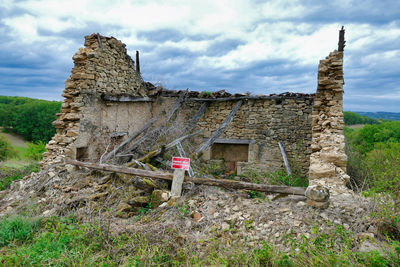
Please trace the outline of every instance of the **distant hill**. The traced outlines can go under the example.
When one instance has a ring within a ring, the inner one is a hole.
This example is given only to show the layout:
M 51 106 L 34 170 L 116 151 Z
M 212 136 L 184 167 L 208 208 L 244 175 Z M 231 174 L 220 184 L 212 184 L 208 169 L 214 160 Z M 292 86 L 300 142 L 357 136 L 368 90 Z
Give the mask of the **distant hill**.
M 4 127 L 6 130 L 11 131 L 20 135 L 28 141 L 36 142 L 41 141 L 47 143 L 55 133 L 56 131 L 51 122 L 57 119 L 55 113 L 59 112 L 62 103 L 57 101 L 50 101 L 35 99 L 24 97 L 0 96 L 0 127 Z
M 362 116 L 364 116 L 376 119 L 395 120 L 400 121 L 400 113 L 388 112 L 362 112 L 354 111 L 354 113 L 356 113 Z

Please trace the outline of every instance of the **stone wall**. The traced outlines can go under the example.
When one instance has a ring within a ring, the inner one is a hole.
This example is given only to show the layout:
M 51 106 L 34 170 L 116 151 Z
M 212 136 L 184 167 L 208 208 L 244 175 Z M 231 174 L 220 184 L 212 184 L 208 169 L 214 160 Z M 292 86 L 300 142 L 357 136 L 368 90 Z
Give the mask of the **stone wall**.
M 277 142 L 282 142 L 292 164 L 297 164 L 303 174 L 307 174 L 309 166 L 309 156 L 311 152 L 311 115 L 313 100 L 313 95 L 302 95 L 294 98 L 282 96 L 274 99 L 270 98 L 251 99 L 244 102 L 236 114 L 232 122 L 220 138 L 235 139 L 250 139 L 255 141 L 249 145 L 249 158 L 248 162 L 239 163 L 239 173 L 244 173 L 248 171 L 265 172 L 284 168 L 282 156 Z M 205 129 L 204 137 L 209 137 L 219 126 L 232 109 L 236 102 L 230 101 L 228 102 L 216 102 L 211 104 L 208 108 L 205 115 L 199 122 L 199 127 Z
M 142 96 L 146 95 L 145 87 L 139 74 L 134 71 L 134 63 L 127 53 L 125 46 L 123 43 L 112 37 L 104 37 L 97 34 L 93 34 L 85 37 L 85 47 L 80 49 L 73 57 L 74 66 L 71 72 L 71 76 L 65 81 L 65 89 L 62 95 L 65 99 L 62 105 L 60 113 L 57 114 L 57 120 L 52 124 L 57 128 L 57 133 L 47 145 L 46 147 L 48 151 L 44 155 L 42 165 L 62 162 L 65 156 L 73 156 L 73 144 L 83 128 L 92 130 L 93 134 L 102 134 L 95 131 L 96 128 L 86 124 L 80 125 L 80 120 L 86 116 L 98 116 L 97 109 L 91 109 L 91 103 L 100 99 L 101 94 L 108 94 L 113 95 L 128 94 L 134 96 Z
M 310 185 L 317 184 L 328 187 L 332 193 L 347 190 L 344 186 L 348 181 L 349 177 L 346 173 L 346 167 L 347 157 L 344 150 L 345 146 L 343 110 L 343 52 L 334 51 L 325 59 L 320 61 L 318 72 L 318 86 L 312 113 L 312 153 L 310 159 L 311 163 L 309 173 Z
M 283 161 L 277 142 L 282 142 L 290 160 L 304 174 L 308 173 L 312 182 L 339 184 L 348 177 L 345 174 L 346 158 L 344 148 L 342 100 L 343 88 L 343 52 L 333 52 L 326 59 L 321 61 L 318 73 L 318 88 L 316 98 L 311 94 L 287 94 L 263 96 L 232 95 L 225 92 L 213 94 L 210 101 L 210 96 L 202 96 L 197 92 L 188 92 L 175 120 L 175 125 L 186 125 L 205 101 L 209 101 L 210 105 L 196 127 L 204 130 L 203 135 L 192 140 L 193 146 L 198 146 L 216 130 L 230 112 L 240 98 L 244 102 L 236 114 L 232 122 L 220 138 L 232 140 L 248 140 L 248 162 L 237 163 L 238 172 L 244 173 L 248 171 L 265 172 L 283 168 Z M 147 121 L 156 116 L 161 117 L 155 126 L 162 125 L 181 92 L 160 90 L 142 81 L 140 74 L 134 70 L 134 62 L 127 54 L 124 44 L 115 39 L 93 34 L 85 38 L 85 47 L 80 49 L 73 57 L 74 65 L 71 76 L 66 80 L 64 94 L 65 100 L 54 124 L 57 129 L 57 133 L 48 144 L 42 165 L 60 163 L 67 157 L 98 162 L 101 155 L 110 150 L 144 125 Z M 211 149 L 203 153 L 205 159 L 211 159 Z

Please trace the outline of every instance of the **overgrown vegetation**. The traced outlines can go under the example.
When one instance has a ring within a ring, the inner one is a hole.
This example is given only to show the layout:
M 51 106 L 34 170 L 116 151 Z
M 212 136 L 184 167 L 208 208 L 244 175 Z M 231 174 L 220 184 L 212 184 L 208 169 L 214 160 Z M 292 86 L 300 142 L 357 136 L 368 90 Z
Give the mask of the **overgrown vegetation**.
M 61 218 L 54 217 L 40 220 L 21 217 L 4 218 L 0 220 L 1 251 L 0 258 L 1 263 L 6 266 L 154 266 L 272 266 L 398 266 L 400 262 L 400 243 L 395 241 L 390 243 L 382 254 L 377 251 L 365 252 L 353 252 L 359 241 L 350 233 L 339 226 L 330 234 L 319 233 L 317 225 L 313 229 L 313 236 L 309 238 L 303 236 L 303 240 L 299 242 L 291 238 L 289 234 L 284 238 L 289 249 L 288 253 L 283 253 L 273 246 L 263 241 L 255 247 L 248 245 L 245 240 L 228 245 L 219 239 L 204 240 L 196 247 L 192 240 L 183 241 L 175 229 L 167 228 L 165 236 L 150 237 L 144 234 L 132 232 L 121 234 L 112 234 L 106 223 L 81 223 L 72 216 Z
M 6 130 L 14 132 L 23 136 L 27 141 L 36 142 L 42 141 L 47 143 L 55 133 L 55 129 L 51 123 L 56 119 L 56 115 L 54 115 L 60 111 L 61 102 L 40 100 L 23 97 L 18 97 L 0 96 L 0 126 L 5 128 Z
M 31 163 L 31 164 L 21 167 L 18 168 L 14 167 L 4 166 L 0 166 L 0 191 L 4 190 L 9 188 L 12 183 L 13 182 L 21 179 L 25 176 L 33 172 L 38 172 L 40 167 L 38 163 Z
M 0 161 L 3 161 L 17 156 L 17 152 L 13 147 L 5 136 L 0 135 Z
M 396 121 L 392 121 L 373 125 L 366 125 L 362 128 L 358 129 L 354 129 L 346 128 L 348 164 L 347 171 L 351 178 L 351 186 L 357 191 L 362 192 L 365 196 L 370 197 L 377 203 L 376 208 L 372 215 L 377 221 L 380 229 L 380 232 L 394 239 L 400 240 L 400 137 L 400 122 Z

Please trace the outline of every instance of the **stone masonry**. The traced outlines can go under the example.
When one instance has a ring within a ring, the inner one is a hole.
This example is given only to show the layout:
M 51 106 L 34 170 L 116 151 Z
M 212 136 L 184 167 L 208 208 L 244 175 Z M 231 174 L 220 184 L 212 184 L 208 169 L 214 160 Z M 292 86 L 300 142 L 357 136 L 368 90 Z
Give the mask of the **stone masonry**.
M 310 168 L 309 173 L 310 185 L 321 185 L 329 188 L 332 194 L 347 191 L 344 185 L 348 182 L 349 177 L 346 173 L 346 167 L 347 157 L 345 153 L 345 146 L 343 110 L 343 51 L 334 51 L 325 59 L 320 61 L 318 72 L 318 86 L 312 114 L 312 153 L 310 159 Z
M 57 120 L 52 124 L 57 128 L 57 133 L 47 145 L 46 147 L 48 151 L 44 155 L 42 165 L 62 162 L 65 156 L 72 157 L 72 145 L 79 134 L 80 126 L 79 122 L 84 114 L 85 105 L 84 98 L 93 95 L 98 95 L 106 93 L 112 95 L 127 94 L 137 96 L 141 96 L 145 95 L 145 90 L 140 75 L 135 72 L 133 60 L 128 55 L 124 44 L 112 37 L 104 37 L 97 34 L 93 34 L 85 37 L 85 47 L 80 49 L 73 57 L 74 65 L 71 75 L 65 82 L 65 89 L 62 95 L 65 99 L 62 105 L 60 113 L 57 114 Z
M 207 94 L 189 91 L 175 119 L 184 126 L 190 120 L 205 101 L 210 101 L 207 110 L 196 125 L 197 129 L 203 129 L 203 135 L 190 141 L 197 147 L 217 129 L 239 99 L 243 101 L 231 124 L 219 138 L 226 140 L 241 141 L 248 141 L 248 158 L 242 162 L 237 162 L 237 171 L 243 173 L 248 171 L 265 172 L 284 168 L 278 144 L 283 143 L 291 163 L 296 164 L 301 173 L 309 175 L 311 183 L 329 184 L 334 186 L 343 185 L 348 177 L 345 173 L 346 159 L 344 148 L 342 100 L 343 88 L 343 52 L 336 51 L 320 62 L 318 74 L 318 87 L 317 94 L 297 94 L 291 93 L 254 96 L 242 94 L 217 93 Z M 154 126 L 159 126 L 166 121 L 166 117 L 182 91 L 171 91 L 143 82 L 139 73 L 135 71 L 134 61 L 128 55 L 124 44 L 115 38 L 94 34 L 85 37 L 85 47 L 80 49 L 73 57 L 74 65 L 71 75 L 66 81 L 63 95 L 65 100 L 54 124 L 58 132 L 47 145 L 47 150 L 41 165 L 49 165 L 63 162 L 65 157 L 98 162 L 102 154 L 119 144 L 153 117 L 158 116 L 162 118 Z M 204 152 L 204 158 L 211 159 L 209 150 Z

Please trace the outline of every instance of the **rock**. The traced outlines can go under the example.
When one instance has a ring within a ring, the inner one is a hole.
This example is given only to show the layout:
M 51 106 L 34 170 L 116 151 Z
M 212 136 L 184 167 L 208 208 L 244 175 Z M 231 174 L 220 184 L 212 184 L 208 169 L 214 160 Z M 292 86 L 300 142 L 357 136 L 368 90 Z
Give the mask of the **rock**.
M 230 229 L 230 225 L 228 223 L 224 222 L 221 224 L 221 229 L 225 231 Z
M 116 211 L 117 209 L 117 213 L 124 212 L 129 212 L 133 210 L 133 207 L 127 203 L 123 202 L 122 202 L 117 206 Z
M 169 200 L 170 196 L 170 192 L 165 190 L 154 190 L 152 193 L 151 199 L 151 203 L 153 208 L 157 208 L 161 203 L 166 202 Z
M 169 207 L 173 207 L 172 206 L 176 205 L 177 201 L 181 198 L 178 196 L 172 196 L 167 203 L 168 208 Z
M 191 213 L 191 217 L 195 220 L 193 221 L 200 222 L 203 218 L 200 212 L 196 211 L 194 211 Z
M 149 202 L 149 197 L 147 196 L 139 196 L 127 201 L 128 204 L 132 206 L 139 207 L 145 207 Z
M 307 199 L 307 205 L 317 208 L 321 209 L 325 209 L 329 207 L 329 201 L 323 202 L 316 201 L 309 199 Z
M 99 193 L 93 194 L 89 196 L 88 195 L 88 200 L 97 201 L 105 198 L 108 194 L 108 192 L 101 192 L 103 193 Z
M 320 185 L 312 185 L 306 188 L 305 195 L 308 199 L 319 202 L 326 202 L 329 198 L 329 192 L 328 188 L 323 187 Z

